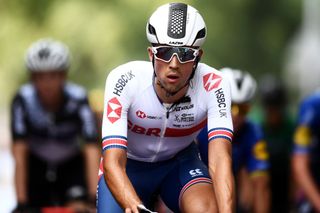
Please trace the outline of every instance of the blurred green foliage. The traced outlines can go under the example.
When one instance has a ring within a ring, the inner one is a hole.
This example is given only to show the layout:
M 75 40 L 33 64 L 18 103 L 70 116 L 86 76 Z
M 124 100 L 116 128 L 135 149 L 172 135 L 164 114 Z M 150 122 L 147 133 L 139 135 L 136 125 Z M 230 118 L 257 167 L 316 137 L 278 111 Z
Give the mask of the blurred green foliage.
M 109 71 L 116 66 L 131 60 L 148 60 L 146 49 L 148 45 L 145 34 L 145 26 L 148 18 L 154 10 L 160 5 L 171 1 L 154 0 L 4 0 L 0 0 L 0 88 L 1 94 L 0 105 L 8 106 L 13 94 L 20 85 L 29 78 L 24 66 L 24 54 L 29 45 L 34 41 L 44 37 L 49 37 L 60 40 L 68 45 L 72 53 L 72 64 L 70 74 L 70 79 L 85 86 L 89 89 L 99 88 L 103 89 L 105 79 Z M 208 29 L 208 36 L 204 48 L 205 54 L 202 61 L 216 68 L 228 66 L 247 70 L 257 77 L 264 73 L 269 72 L 277 74 L 281 73 L 285 48 L 301 21 L 301 0 L 228 0 L 224 1 L 214 0 L 185 0 L 184 2 L 192 5 L 200 11 L 206 22 Z

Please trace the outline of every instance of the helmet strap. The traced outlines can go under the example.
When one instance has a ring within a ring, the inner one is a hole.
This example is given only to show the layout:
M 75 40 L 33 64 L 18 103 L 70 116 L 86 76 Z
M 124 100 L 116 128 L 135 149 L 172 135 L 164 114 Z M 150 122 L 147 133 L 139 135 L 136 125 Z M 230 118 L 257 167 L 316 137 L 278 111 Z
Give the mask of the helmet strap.
M 192 72 L 188 80 L 188 82 L 194 77 L 195 71 L 197 68 L 199 62 L 201 58 L 198 56 L 197 56 L 194 63 Z

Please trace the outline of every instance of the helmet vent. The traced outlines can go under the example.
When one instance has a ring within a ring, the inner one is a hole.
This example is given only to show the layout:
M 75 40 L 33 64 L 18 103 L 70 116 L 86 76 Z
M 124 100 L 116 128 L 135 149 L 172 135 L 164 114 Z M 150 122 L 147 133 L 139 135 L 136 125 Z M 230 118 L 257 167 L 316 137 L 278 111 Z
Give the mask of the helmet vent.
M 169 11 L 169 22 L 167 32 L 168 36 L 169 36 L 176 39 L 183 38 L 185 35 L 186 22 L 187 6 L 186 4 L 176 3 L 175 4 L 171 4 Z
M 148 24 L 148 30 L 150 34 L 155 35 L 156 35 L 156 31 L 154 27 L 150 24 Z
M 200 39 L 205 37 L 206 35 L 206 29 L 204 28 L 200 30 L 197 34 L 196 39 Z
M 236 80 L 236 84 L 238 89 L 241 90 L 242 89 L 242 85 L 244 80 L 244 77 L 246 76 L 243 75 L 239 76 Z
M 40 50 L 38 54 L 40 59 L 48 58 L 50 54 L 50 50 L 48 48 L 44 48 Z

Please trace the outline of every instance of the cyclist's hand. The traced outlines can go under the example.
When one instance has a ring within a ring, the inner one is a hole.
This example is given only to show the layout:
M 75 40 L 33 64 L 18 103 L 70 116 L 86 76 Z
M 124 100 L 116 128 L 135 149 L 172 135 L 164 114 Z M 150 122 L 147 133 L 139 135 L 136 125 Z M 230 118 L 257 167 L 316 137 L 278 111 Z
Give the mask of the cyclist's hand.
M 125 209 L 125 213 L 156 213 L 158 212 L 154 212 L 146 208 L 143 204 L 139 204 L 139 205 L 133 208 L 127 208 Z
M 125 213 L 139 213 L 138 209 L 136 208 L 138 207 L 133 207 L 135 208 L 127 208 L 125 209 Z
M 139 213 L 156 213 L 158 212 L 154 212 L 146 208 L 143 204 L 140 204 L 138 205 Z

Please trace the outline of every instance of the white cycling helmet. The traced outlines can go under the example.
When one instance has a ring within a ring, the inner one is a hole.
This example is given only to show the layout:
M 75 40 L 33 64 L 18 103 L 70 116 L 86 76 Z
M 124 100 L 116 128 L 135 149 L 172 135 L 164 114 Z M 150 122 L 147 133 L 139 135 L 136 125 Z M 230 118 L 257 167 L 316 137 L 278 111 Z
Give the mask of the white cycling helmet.
M 182 3 L 171 3 L 160 6 L 151 16 L 147 24 L 146 29 L 147 38 L 151 44 L 156 45 L 160 44 L 174 46 L 190 46 L 195 48 L 199 47 L 204 43 L 206 36 L 206 26 L 204 21 L 202 17 L 196 9 L 186 4 Z
M 25 63 L 28 70 L 32 72 L 36 72 L 57 71 L 67 71 L 69 67 L 69 51 L 67 47 L 63 43 L 49 39 L 42 39 L 37 41 L 32 44 L 27 51 L 25 59 Z
M 242 71 L 235 69 L 228 68 L 224 68 L 220 70 L 222 71 L 222 73 L 229 82 L 231 90 L 231 98 L 233 103 L 241 104 L 242 103 L 250 102 L 253 98 L 255 94 L 257 86 L 257 84 L 254 78 L 247 72 Z

